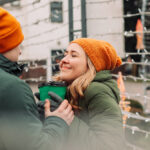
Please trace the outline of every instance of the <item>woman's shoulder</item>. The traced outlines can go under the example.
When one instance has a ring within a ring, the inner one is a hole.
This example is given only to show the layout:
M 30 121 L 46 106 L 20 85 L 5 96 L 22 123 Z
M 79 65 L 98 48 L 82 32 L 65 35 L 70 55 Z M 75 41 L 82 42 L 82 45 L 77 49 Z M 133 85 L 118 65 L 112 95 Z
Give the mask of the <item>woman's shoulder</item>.
M 107 87 L 105 87 L 105 85 L 103 83 L 99 82 L 91 82 L 87 88 L 84 93 L 84 97 L 87 103 L 90 103 L 88 102 L 92 100 L 90 99 L 95 99 L 93 98 L 97 97 L 107 91 Z
M 105 84 L 102 82 L 91 82 L 85 91 L 85 94 L 90 94 L 94 95 L 99 93 L 103 93 L 104 91 L 108 91 L 109 89 L 109 87 Z
M 103 102 L 101 101 L 107 102 L 109 100 L 111 100 L 111 101 L 110 102 L 115 102 L 115 103 L 117 102 L 118 103 L 120 98 L 119 97 L 119 91 L 115 84 L 114 84 L 110 81 L 105 81 L 107 82 L 103 81 L 105 82 L 91 82 L 91 83 L 87 88 L 85 91 L 84 95 L 87 102 L 88 104 L 89 102 L 90 101 L 96 99 L 96 101 L 100 101 Z M 112 98 L 114 100 L 112 101 L 112 100 Z

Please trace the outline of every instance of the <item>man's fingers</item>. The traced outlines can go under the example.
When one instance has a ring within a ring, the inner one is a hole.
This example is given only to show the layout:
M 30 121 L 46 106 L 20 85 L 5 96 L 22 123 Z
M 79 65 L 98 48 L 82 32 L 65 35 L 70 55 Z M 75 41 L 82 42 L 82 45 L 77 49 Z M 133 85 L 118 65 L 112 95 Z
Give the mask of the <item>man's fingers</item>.
M 74 117 L 74 113 L 75 112 L 71 111 L 68 116 L 69 120 L 70 119 Z
M 65 121 L 66 121 L 67 124 L 70 125 L 74 117 L 74 111 L 73 113 L 72 108 L 68 101 L 66 100 L 63 101 L 58 108 L 59 109 L 57 109 L 54 111 L 50 111 L 50 102 L 52 101 L 46 100 L 45 101 L 45 117 L 52 116 L 56 116 L 61 118 Z
M 69 104 L 67 100 L 64 100 L 60 105 L 58 108 L 58 111 L 62 111 L 67 108 L 68 104 Z
M 72 110 L 72 108 L 70 104 L 68 104 L 67 108 L 66 106 L 65 112 L 69 114 Z
M 45 101 L 45 106 L 44 104 L 45 108 L 45 117 L 47 117 L 47 116 L 50 112 L 50 102 L 47 98 Z

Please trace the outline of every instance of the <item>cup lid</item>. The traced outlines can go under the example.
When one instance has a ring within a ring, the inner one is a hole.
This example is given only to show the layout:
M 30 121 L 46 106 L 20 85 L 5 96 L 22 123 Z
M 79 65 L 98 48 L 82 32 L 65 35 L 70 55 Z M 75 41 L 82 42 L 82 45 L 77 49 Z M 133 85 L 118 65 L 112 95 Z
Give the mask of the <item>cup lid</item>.
M 51 81 L 47 82 L 41 83 L 38 85 L 38 88 L 45 86 L 58 86 L 65 87 L 66 85 L 66 83 L 61 81 L 62 82 L 58 81 Z

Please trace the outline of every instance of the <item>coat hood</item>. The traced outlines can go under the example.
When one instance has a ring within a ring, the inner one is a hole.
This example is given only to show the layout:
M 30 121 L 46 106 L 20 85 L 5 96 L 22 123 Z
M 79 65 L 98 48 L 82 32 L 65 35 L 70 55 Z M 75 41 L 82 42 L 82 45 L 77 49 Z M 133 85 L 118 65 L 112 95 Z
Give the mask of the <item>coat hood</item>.
M 111 72 L 106 70 L 104 71 L 97 72 L 95 77 L 93 81 L 91 82 L 101 82 L 110 88 L 114 94 L 116 98 L 118 104 L 120 100 L 120 95 L 116 81 L 112 79 L 112 75 L 109 73 Z

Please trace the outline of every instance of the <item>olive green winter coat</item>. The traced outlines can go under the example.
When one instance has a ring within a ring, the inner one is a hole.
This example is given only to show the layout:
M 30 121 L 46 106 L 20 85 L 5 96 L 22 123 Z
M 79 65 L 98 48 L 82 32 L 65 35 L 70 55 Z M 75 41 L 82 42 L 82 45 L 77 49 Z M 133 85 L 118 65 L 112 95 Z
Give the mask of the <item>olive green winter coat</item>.
M 53 116 L 46 118 L 44 124 L 40 121 L 38 113 L 36 104 L 31 90 L 27 84 L 16 76 L 20 74 L 21 70 L 20 66 L 16 63 L 10 61 L 0 54 L 0 150 L 55 150 L 59 148 L 64 141 L 65 137 L 68 132 L 68 126 L 65 121 L 60 118 Z
M 97 73 L 95 78 L 87 88 L 84 93 L 84 98 L 79 100 L 79 105 L 82 109 L 78 116 L 76 117 L 75 118 L 70 128 L 70 139 L 72 140 L 70 145 L 72 149 L 73 150 L 75 149 L 80 150 L 121 150 L 126 149 L 125 146 L 124 136 L 122 124 L 122 118 L 121 111 L 118 104 L 120 100 L 119 91 L 116 83 L 112 78 L 112 77 L 109 72 L 110 71 L 102 71 Z

